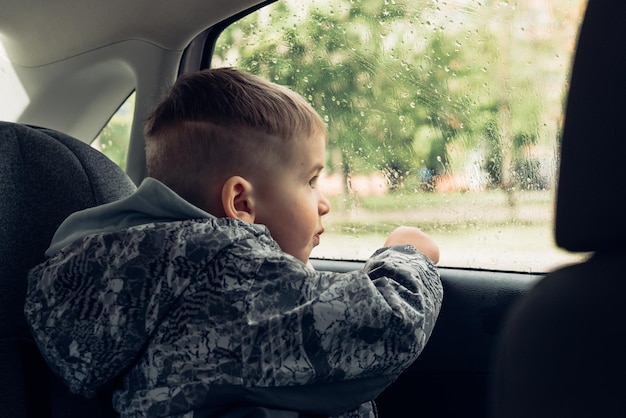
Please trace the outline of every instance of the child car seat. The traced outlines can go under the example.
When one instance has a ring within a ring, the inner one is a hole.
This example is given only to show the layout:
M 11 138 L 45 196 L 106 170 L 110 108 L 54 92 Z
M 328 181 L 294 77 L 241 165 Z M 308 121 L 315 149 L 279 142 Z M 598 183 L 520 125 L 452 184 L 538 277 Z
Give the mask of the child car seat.
M 124 198 L 135 190 L 135 185 L 121 169 L 104 155 L 79 140 L 49 129 L 0 121 L 0 379 L 0 417 L 22 418 L 75 417 L 102 418 L 116 416 L 112 409 L 110 395 L 105 393 L 98 397 L 89 400 L 73 395 L 61 380 L 51 373 L 36 348 L 23 314 L 27 271 L 45 259 L 44 252 L 47 248 L 57 227 L 72 212 Z

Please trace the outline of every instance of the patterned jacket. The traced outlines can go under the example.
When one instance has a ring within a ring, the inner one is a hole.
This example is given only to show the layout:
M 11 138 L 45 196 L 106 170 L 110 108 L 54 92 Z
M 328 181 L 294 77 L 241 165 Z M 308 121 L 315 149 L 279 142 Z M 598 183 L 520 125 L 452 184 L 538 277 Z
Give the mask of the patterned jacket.
M 367 261 L 364 270 L 340 274 L 309 269 L 297 259 L 282 252 L 264 226 L 208 215 L 184 219 L 185 213 L 196 216 L 200 213 L 155 180 L 140 186 L 134 197 L 75 215 L 61 227 L 51 248 L 62 247 L 56 254 L 30 272 L 25 312 L 40 350 L 53 370 L 62 377 L 74 392 L 88 397 L 112 382 L 120 382 L 113 404 L 123 417 L 232 417 L 245 415 L 242 411 L 263 411 L 264 416 L 323 416 L 374 417 L 371 401 L 417 358 L 432 332 L 442 301 L 442 288 L 436 267 L 411 245 L 381 248 Z M 156 214 L 152 209 L 165 194 L 167 211 Z

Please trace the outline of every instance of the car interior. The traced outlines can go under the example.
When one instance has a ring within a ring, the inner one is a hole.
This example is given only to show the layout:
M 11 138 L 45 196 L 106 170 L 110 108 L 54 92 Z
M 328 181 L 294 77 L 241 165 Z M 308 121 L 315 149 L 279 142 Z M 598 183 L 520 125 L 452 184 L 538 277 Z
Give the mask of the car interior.
M 584 262 L 568 266 L 549 273 L 517 303 L 505 322 L 496 354 L 492 387 L 493 417 L 620 416 L 626 412 L 626 403 L 622 395 L 624 387 L 621 377 L 626 369 L 624 357 L 626 333 L 621 323 L 626 314 L 626 307 L 620 297 L 626 291 L 620 264 L 625 258 L 623 235 L 625 231 L 623 200 L 613 196 L 615 183 L 607 179 L 620 177 L 620 160 L 626 149 L 612 122 L 620 118 L 621 108 L 619 99 L 626 91 L 626 64 L 619 50 L 622 37 L 621 21 L 626 14 L 625 4 L 590 2 L 581 31 L 573 67 L 563 135 L 556 212 L 555 236 L 560 246 L 574 252 L 592 252 L 593 256 Z M 598 176 L 603 179 L 599 188 L 595 180 Z M 592 175 L 584 167 L 594 167 Z
M 618 126 L 626 85 L 622 43 L 626 6 L 620 2 L 588 1 L 575 42 L 560 144 L 553 229 L 557 246 L 581 260 L 546 271 L 532 271 L 440 265 L 445 300 L 434 331 L 419 359 L 375 400 L 379 417 L 542 417 L 625 416 L 624 379 L 625 306 L 620 300 L 625 281 L 617 263 L 626 258 L 623 242 L 626 229 L 624 201 L 619 198 L 622 156 L 626 154 Z M 275 2 L 255 0 L 186 0 L 178 2 L 121 1 L 75 3 L 69 0 L 37 4 L 15 0 L 0 0 L 0 40 L 29 100 L 1 104 L 18 116 L 0 122 L 0 399 L 0 417 L 115 417 L 109 389 L 90 400 L 75 396 L 48 368 L 32 340 L 23 313 L 27 271 L 45 259 L 44 253 L 58 225 L 73 211 L 114 201 L 132 193 L 146 175 L 141 124 L 166 87 L 182 74 L 208 67 L 219 35 L 232 23 Z M 135 106 L 124 169 L 90 145 L 123 102 L 134 93 Z M 343 272 L 362 268 L 365 260 L 321 258 L 311 260 L 316 269 Z M 0 102 L 6 97 L 8 90 L 0 90 Z

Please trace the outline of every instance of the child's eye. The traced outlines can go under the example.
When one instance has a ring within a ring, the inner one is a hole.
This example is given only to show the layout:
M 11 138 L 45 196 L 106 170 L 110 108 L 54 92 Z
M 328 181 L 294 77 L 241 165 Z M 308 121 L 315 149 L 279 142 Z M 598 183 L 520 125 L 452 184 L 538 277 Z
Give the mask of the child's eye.
M 308 183 L 310 187 L 315 188 L 315 187 L 317 183 L 317 179 L 318 181 L 319 176 L 316 176 L 311 179 L 310 179 Z

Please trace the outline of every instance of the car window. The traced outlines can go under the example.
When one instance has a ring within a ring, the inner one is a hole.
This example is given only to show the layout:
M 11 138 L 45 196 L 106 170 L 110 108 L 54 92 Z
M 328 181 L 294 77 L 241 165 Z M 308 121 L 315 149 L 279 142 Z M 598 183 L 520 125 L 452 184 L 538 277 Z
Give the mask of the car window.
M 400 224 L 415 224 L 437 239 L 442 251 L 440 264 L 446 266 L 543 272 L 575 258 L 556 248 L 551 231 L 559 139 L 572 55 L 585 4 L 582 0 L 502 2 L 494 1 L 419 2 L 378 0 L 319 1 L 303 3 L 295 0 L 278 2 L 256 12 L 227 28 L 218 41 L 212 66 L 237 66 L 296 90 L 310 101 L 329 125 L 330 137 L 325 180 L 321 183 L 334 207 L 325 220 L 326 234 L 312 255 L 325 258 L 364 259 L 383 242 L 387 233 Z
M 91 146 L 101 152 L 123 169 L 126 169 L 126 162 L 131 133 L 132 122 L 133 118 L 135 103 L 135 93 L 133 92 L 118 109 L 91 144 Z
M 488 1 L 420 2 L 401 0 L 325 0 L 306 2 L 294 0 L 278 2 L 259 10 L 226 28 L 216 46 L 211 66 L 237 66 L 295 90 L 309 100 L 328 124 L 330 133 L 325 178 L 321 183 L 334 208 L 325 219 L 326 232 L 313 257 L 363 260 L 379 247 L 392 229 L 401 224 L 415 224 L 434 237 L 441 247 L 441 266 L 543 272 L 578 258 L 556 248 L 551 230 L 559 144 L 570 66 L 585 5 L 584 0 L 525 1 Z

